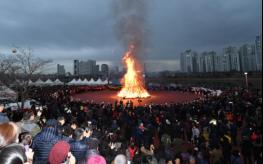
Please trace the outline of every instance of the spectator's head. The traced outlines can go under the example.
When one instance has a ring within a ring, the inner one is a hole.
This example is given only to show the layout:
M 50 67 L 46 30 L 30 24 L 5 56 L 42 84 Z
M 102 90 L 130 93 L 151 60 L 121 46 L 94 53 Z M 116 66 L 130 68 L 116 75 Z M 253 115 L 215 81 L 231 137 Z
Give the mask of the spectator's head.
M 59 116 L 57 119 L 58 124 L 62 126 L 65 124 L 65 118 L 63 116 Z
M 73 135 L 73 139 L 77 141 L 82 140 L 84 136 L 84 130 L 82 128 L 78 128 L 74 130 Z
M 26 162 L 27 158 L 25 152 L 25 150 L 23 146 L 18 144 L 11 144 L 1 149 L 0 154 L 0 163 L 3 164 L 24 164 Z
M 26 112 L 24 112 L 23 116 L 23 120 L 28 120 L 33 121 L 35 118 L 34 112 L 30 110 Z
M 189 164 L 196 164 L 196 159 L 192 156 L 190 156 L 189 160 Z
M 126 156 L 122 154 L 117 155 L 114 159 L 114 163 L 112 164 L 126 164 L 127 162 Z
M 86 137 L 90 137 L 91 136 L 93 131 L 91 127 L 85 127 L 84 130 L 84 136 Z
M 232 155 L 235 157 L 239 157 L 240 155 L 239 151 L 236 149 L 234 151 L 233 149 Z
M 73 136 L 73 129 L 69 126 L 65 126 L 62 131 L 62 133 L 64 136 L 71 137 Z
M 94 155 L 90 157 L 89 157 L 87 161 L 87 164 L 106 164 L 106 160 L 104 159 L 105 158 L 99 155 Z
M 23 144 L 24 146 L 29 145 L 31 145 L 32 141 L 32 135 L 28 132 L 22 132 L 24 133 L 20 133 L 19 136 L 19 143 Z
M 76 121 L 72 121 L 70 124 L 71 128 L 74 130 L 78 127 L 77 124 L 77 122 Z
M 49 153 L 48 159 L 50 163 L 51 164 L 60 164 L 67 160 L 68 154 L 69 156 L 70 146 L 67 142 L 63 141 L 58 141 L 51 149 Z
M 99 144 L 99 143 L 98 139 L 95 138 L 91 138 L 93 139 L 89 140 L 87 144 L 88 144 L 88 147 L 89 149 L 93 149 L 98 150 Z
M 47 119 L 46 126 L 47 127 L 53 127 L 53 128 L 57 127 L 57 121 L 54 119 L 49 119 L 48 121 Z
M 12 122 L 10 122 L 6 123 L 0 124 L 0 149 L 5 146 L 7 145 L 18 141 L 18 136 L 19 130 L 16 124 Z

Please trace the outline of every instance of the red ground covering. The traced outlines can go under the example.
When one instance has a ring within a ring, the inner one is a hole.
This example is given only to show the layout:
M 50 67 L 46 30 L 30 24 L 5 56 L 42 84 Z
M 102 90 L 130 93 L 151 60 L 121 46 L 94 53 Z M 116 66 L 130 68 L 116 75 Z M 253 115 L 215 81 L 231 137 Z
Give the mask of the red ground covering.
M 131 99 L 134 103 L 134 105 L 143 105 L 152 103 L 157 104 L 172 103 L 170 102 L 176 103 L 180 103 L 189 102 L 197 99 L 201 97 L 202 96 L 189 92 L 169 91 L 152 91 L 151 93 L 150 91 L 151 97 L 146 99 L 141 99 L 142 101 L 140 102 L 136 99 Z M 96 91 L 92 92 L 88 92 L 81 94 L 71 95 L 74 100 L 86 101 L 90 101 L 92 100 L 97 103 L 105 102 L 106 103 L 113 103 L 117 100 L 121 100 L 121 98 L 117 97 L 117 91 Z M 123 100 L 126 101 L 127 99 Z

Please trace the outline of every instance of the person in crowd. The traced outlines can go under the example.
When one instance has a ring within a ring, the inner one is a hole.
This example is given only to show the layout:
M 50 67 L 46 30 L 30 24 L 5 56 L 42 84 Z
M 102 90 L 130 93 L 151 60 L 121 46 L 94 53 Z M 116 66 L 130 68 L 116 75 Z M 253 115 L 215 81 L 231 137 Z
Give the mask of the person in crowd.
M 43 162 L 43 164 L 48 162 L 48 155 L 52 147 L 59 139 L 57 127 L 57 121 L 54 119 L 49 119 L 51 120 L 47 120 L 45 127 L 33 138 L 32 146 L 33 152 L 34 150 L 33 163 L 42 164 Z
M 4 104 L 0 103 L 0 125 L 2 123 L 9 122 L 9 119 L 5 113 L 3 113 L 4 108 Z
M 247 137 L 243 137 L 242 141 L 241 142 L 241 150 L 244 160 L 244 164 L 252 164 L 252 150 L 253 146 L 249 138 Z
M 75 157 L 77 162 L 83 160 L 81 159 L 86 158 L 86 154 L 88 149 L 87 145 L 84 141 L 83 138 L 84 140 L 84 130 L 82 128 L 78 128 L 74 130 L 73 135 L 73 140 L 69 142 L 70 144 L 70 150 Z
M 61 140 L 54 144 L 54 145 L 51 149 L 48 156 L 48 160 L 50 164 L 75 164 L 76 162 L 76 160 L 74 156 L 70 151 L 70 145 L 66 142 Z
M 212 149 L 211 147 L 210 156 L 210 163 L 219 164 L 221 163 L 223 156 L 222 151 L 219 146 L 220 145 L 215 145 Z
M 114 159 L 114 161 L 112 161 L 112 164 L 127 164 L 127 160 L 126 156 L 122 154 L 118 154 Z
M 231 164 L 242 164 L 243 163 L 239 152 L 238 150 L 234 150 L 232 153 L 231 158 Z
M 84 127 L 84 139 L 85 143 L 88 143 L 89 140 L 91 140 L 93 132 L 92 127 L 91 126 L 88 126 Z
M 65 125 L 65 118 L 63 116 L 59 116 L 57 119 L 58 125 L 58 130 L 60 134 L 63 132 Z
M 36 119 L 35 121 L 35 115 L 33 111 L 29 110 L 30 111 L 27 111 L 23 113 L 23 117 L 22 121 L 21 121 L 17 123 L 21 130 L 21 132 L 28 132 L 33 136 L 34 136 L 38 133 L 39 133 L 41 129 L 40 129 L 39 125 L 35 123 Z
M 88 144 L 88 150 L 86 155 L 88 159 L 90 156 L 96 155 L 99 155 L 100 154 L 99 151 L 99 140 L 96 138 L 92 138 L 92 139 L 88 141 L 87 146 Z
M 149 145 L 145 145 L 143 143 L 140 149 L 142 156 L 142 161 L 152 163 L 157 163 L 157 161 L 154 155 L 154 146 L 153 144 Z
M 73 141 L 73 134 L 74 130 L 68 125 L 66 125 L 65 127 L 64 125 L 63 131 L 60 132 L 59 135 L 61 139 L 62 140 L 63 140 L 69 143 L 69 142 Z
M 15 143 L 8 145 L 0 150 L 0 163 L 3 164 L 30 164 L 27 162 L 27 158 L 24 147 L 22 145 Z
M 0 149 L 1 149 L 6 146 L 12 143 L 18 142 L 18 138 L 19 130 L 18 126 L 15 123 L 11 122 L 6 122 L 8 123 L 4 123 L 0 124 Z
M 99 155 L 93 155 L 89 157 L 88 156 L 87 163 L 85 164 L 106 164 L 106 161 L 104 157 Z
M 31 163 L 32 163 L 33 159 L 33 153 L 34 153 L 32 149 L 31 147 L 30 149 L 32 142 L 32 135 L 28 132 L 22 132 L 24 133 L 20 133 L 19 136 L 19 143 L 23 145 L 24 147 L 27 158 L 27 161 Z

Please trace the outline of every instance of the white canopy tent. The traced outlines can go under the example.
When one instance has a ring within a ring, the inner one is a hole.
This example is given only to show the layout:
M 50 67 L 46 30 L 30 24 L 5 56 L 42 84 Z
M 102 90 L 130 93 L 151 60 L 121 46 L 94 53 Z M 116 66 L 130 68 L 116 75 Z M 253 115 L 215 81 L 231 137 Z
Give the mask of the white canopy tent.
M 108 83 L 108 79 L 104 79 L 106 80 L 102 81 L 103 85 L 107 85 Z
M 34 82 L 31 80 L 29 80 L 28 85 L 30 86 L 34 86 Z
M 35 87 L 36 86 L 39 86 L 44 85 L 44 82 L 40 79 L 38 79 L 38 80 L 34 82 Z
M 53 85 L 54 84 L 52 80 L 49 79 L 45 81 L 44 84 L 45 85 Z
M 90 85 L 96 85 L 96 83 L 94 79 L 92 78 L 91 78 L 88 83 Z
M 89 81 L 85 78 L 82 82 L 81 84 L 84 85 L 89 85 Z
M 103 85 L 103 81 L 99 78 L 96 82 L 95 80 L 95 84 L 98 85 Z
M 59 79 L 57 79 L 52 83 L 55 85 L 63 85 L 64 83 L 59 80 Z
M 76 84 L 76 80 L 74 79 L 72 79 L 69 83 L 68 81 L 68 85 L 75 85 Z
M 82 80 L 79 78 L 75 83 L 75 85 L 82 85 Z

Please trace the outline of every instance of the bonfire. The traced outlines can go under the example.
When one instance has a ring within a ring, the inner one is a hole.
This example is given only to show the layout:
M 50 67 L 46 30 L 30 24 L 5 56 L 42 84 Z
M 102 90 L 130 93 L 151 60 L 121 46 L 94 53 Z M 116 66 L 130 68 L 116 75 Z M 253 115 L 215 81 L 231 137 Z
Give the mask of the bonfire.
M 127 70 L 127 71 L 122 80 L 122 82 L 123 86 L 121 90 L 118 94 L 119 97 L 126 98 L 130 98 L 128 99 L 135 98 L 145 98 L 150 97 L 150 95 L 147 91 L 144 86 L 144 81 L 142 76 L 142 72 L 139 69 L 136 63 L 135 54 L 135 47 L 134 45 L 130 45 L 128 50 L 125 54 L 123 58 L 124 63 Z

